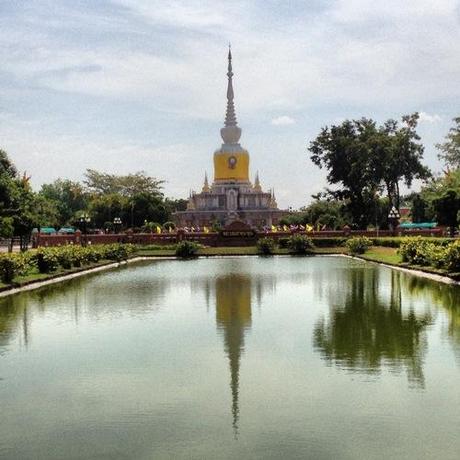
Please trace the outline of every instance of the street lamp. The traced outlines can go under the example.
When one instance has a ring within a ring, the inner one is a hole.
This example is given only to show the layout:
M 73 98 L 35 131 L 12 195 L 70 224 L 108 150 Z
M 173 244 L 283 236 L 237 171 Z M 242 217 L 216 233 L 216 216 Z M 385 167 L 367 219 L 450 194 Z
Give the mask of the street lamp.
M 119 231 L 122 225 L 122 221 L 120 217 L 115 217 L 113 221 L 115 232 L 115 233 L 119 233 Z
M 399 220 L 400 218 L 400 214 L 396 207 L 393 205 L 389 212 L 388 217 L 390 228 L 391 231 L 393 235 L 396 228 Z
M 86 213 L 83 213 L 80 217 L 79 219 L 80 225 L 83 231 L 83 235 L 87 235 L 87 227 L 91 220 L 90 216 Z M 85 243 L 86 245 L 86 240 Z

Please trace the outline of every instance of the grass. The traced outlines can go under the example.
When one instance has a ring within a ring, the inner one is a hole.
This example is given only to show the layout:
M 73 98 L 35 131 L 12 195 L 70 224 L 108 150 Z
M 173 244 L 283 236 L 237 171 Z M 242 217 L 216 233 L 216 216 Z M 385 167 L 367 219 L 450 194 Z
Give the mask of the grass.
M 379 262 L 394 265 L 401 265 L 402 261 L 401 257 L 397 252 L 397 248 L 386 247 L 382 247 L 376 246 L 378 247 L 372 247 L 362 255 L 360 257 L 367 260 Z

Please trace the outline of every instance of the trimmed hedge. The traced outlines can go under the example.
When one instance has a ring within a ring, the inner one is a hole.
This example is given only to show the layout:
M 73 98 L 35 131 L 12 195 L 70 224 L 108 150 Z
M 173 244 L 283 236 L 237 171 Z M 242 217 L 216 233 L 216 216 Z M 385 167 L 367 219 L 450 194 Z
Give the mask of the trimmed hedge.
M 386 247 L 398 248 L 402 245 L 400 244 L 410 239 L 410 240 L 415 239 L 422 240 L 428 242 L 438 245 L 445 246 L 451 243 L 456 240 L 451 238 L 429 237 L 415 236 L 417 237 L 407 236 L 402 237 L 388 237 L 376 238 L 374 237 L 370 238 L 372 241 L 374 246 L 381 246 Z

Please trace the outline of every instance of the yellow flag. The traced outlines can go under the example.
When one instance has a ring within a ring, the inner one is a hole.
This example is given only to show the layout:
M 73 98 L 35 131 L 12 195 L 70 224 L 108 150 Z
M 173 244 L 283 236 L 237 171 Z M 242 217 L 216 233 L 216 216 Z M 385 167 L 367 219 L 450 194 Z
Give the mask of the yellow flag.
M 277 231 L 277 227 L 275 225 L 271 225 L 271 230 L 272 232 L 276 232 Z
M 313 226 L 312 226 L 308 224 L 307 223 L 305 227 L 306 231 L 307 232 L 311 232 L 313 230 Z
M 161 227 L 160 226 L 156 226 L 156 233 L 160 234 L 161 232 Z
M 205 226 L 203 227 L 204 233 L 209 233 L 209 228 Z
M 285 232 L 289 231 L 289 228 L 285 225 L 283 225 L 283 229 Z

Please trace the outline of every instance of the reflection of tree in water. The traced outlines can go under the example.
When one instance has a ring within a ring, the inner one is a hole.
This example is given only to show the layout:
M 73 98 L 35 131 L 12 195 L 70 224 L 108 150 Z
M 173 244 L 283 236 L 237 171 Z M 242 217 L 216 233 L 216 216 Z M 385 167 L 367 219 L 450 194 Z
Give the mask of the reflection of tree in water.
M 378 372 L 383 364 L 396 371 L 403 367 L 407 369 L 410 382 L 420 386 L 424 386 L 423 359 L 427 348 L 425 330 L 432 319 L 429 313 L 417 315 L 411 308 L 407 313 L 402 310 L 401 299 L 401 273 L 391 271 L 391 291 L 389 300 L 383 300 L 379 290 L 379 271 L 363 267 L 351 269 L 344 272 L 348 277 L 346 291 L 342 293 L 344 299 L 342 304 L 336 304 L 331 308 L 329 321 L 320 321 L 316 326 L 314 332 L 314 345 L 327 360 L 347 369 L 370 373 Z
M 30 325 L 36 313 L 59 312 L 60 318 L 78 323 L 80 317 L 84 315 L 92 319 L 105 318 L 109 314 L 113 316 L 130 315 L 143 315 L 147 312 L 155 311 L 159 306 L 159 302 L 155 303 L 157 299 L 163 298 L 169 290 L 177 287 L 172 280 L 159 276 L 154 277 L 148 272 L 143 272 L 141 276 L 129 282 L 123 278 L 123 271 L 129 276 L 128 271 L 122 268 L 113 273 L 117 276 L 110 280 L 110 273 L 91 275 L 42 287 L 36 290 L 17 294 L 0 299 L 0 354 L 4 353 L 8 344 L 19 334 L 23 344 L 27 347 L 30 340 Z
M 4 353 L 7 346 L 14 337 L 21 331 L 24 345 L 27 347 L 29 342 L 29 315 L 27 307 L 27 302 L 25 302 L 23 297 L 16 299 L 12 296 L 8 296 L 0 301 L 0 355 Z
M 251 327 L 252 318 L 251 297 L 252 288 L 255 290 L 256 300 L 260 301 L 265 288 L 270 291 L 275 288 L 274 277 L 257 277 L 241 274 L 231 274 L 217 277 L 215 281 L 216 315 L 216 321 L 219 332 L 223 335 L 225 351 L 229 360 L 230 372 L 230 385 L 232 397 L 232 407 L 233 427 L 236 438 L 238 434 L 239 406 L 239 385 L 240 363 L 245 347 L 245 334 Z
M 404 277 L 405 283 L 405 287 L 412 296 L 420 295 L 425 297 L 428 295 L 432 300 L 435 305 L 443 307 L 446 311 L 449 319 L 446 334 L 449 338 L 452 344 L 457 361 L 460 361 L 460 287 L 455 285 L 450 285 L 438 282 L 428 279 L 414 276 L 410 277 Z

